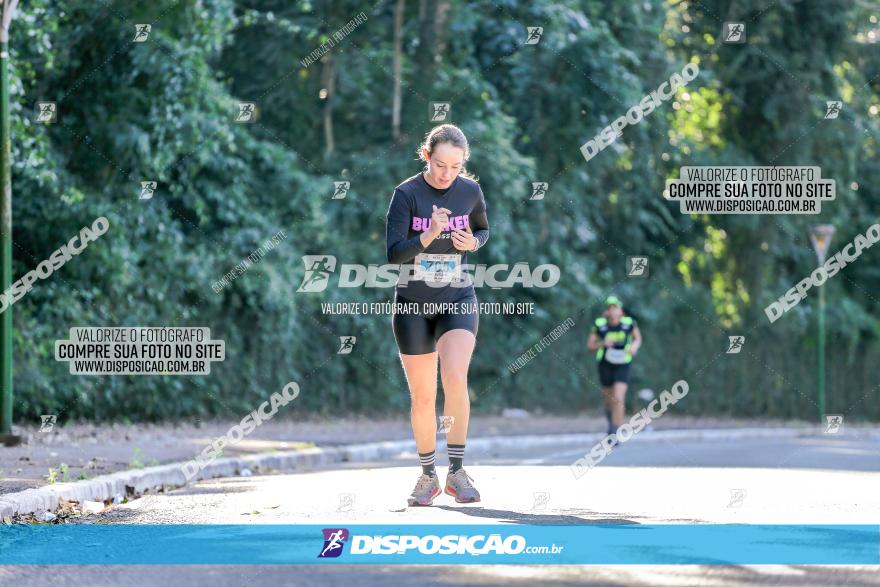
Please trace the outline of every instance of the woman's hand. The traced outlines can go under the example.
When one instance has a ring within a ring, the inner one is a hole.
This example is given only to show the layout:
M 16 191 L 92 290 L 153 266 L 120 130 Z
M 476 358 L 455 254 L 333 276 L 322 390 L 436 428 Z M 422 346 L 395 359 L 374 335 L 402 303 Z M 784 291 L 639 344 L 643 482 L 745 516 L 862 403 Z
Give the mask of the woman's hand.
M 439 236 L 444 229 L 448 226 L 449 222 L 448 215 L 452 213 L 449 209 L 432 205 L 433 207 L 431 226 L 429 231 L 432 237 L 435 238 Z
M 451 237 L 452 237 L 454 247 L 459 250 L 466 251 L 472 251 L 476 249 L 478 241 L 473 235 L 469 226 L 466 230 L 453 229 Z

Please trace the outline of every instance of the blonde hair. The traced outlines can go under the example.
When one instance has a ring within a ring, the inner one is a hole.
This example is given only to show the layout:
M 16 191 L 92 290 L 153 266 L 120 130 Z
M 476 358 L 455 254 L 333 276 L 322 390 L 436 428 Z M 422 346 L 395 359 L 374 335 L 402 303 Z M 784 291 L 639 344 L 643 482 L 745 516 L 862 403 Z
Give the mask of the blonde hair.
M 424 154 L 424 150 L 427 150 L 428 154 L 432 155 L 438 144 L 448 143 L 455 147 L 463 149 L 464 153 L 464 163 L 468 160 L 470 156 L 470 151 L 467 139 L 462 131 L 456 126 L 452 124 L 444 124 L 435 127 L 427 133 L 424 140 L 419 146 L 417 150 L 418 158 L 426 163 L 425 170 L 428 170 L 427 160 Z M 463 165 L 459 175 L 474 181 L 478 181 L 477 177 L 470 174 L 467 170 L 464 164 Z

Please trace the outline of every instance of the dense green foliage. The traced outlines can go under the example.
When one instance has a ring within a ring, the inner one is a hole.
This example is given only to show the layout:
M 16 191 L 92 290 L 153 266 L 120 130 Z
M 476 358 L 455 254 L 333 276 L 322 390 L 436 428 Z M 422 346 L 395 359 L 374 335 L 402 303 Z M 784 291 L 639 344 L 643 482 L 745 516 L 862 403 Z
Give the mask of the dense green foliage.
M 291 379 L 301 385 L 300 409 L 323 414 L 405 412 L 409 399 L 387 316 L 325 316 L 321 301 L 388 301 L 392 289 L 329 289 L 321 294 L 295 293 L 303 277 L 302 254 L 333 254 L 342 263 L 384 264 L 384 216 L 393 187 L 419 170 L 414 148 L 429 129 L 428 102 L 445 100 L 472 144 L 468 170 L 479 177 L 487 199 L 493 234 L 477 263 L 556 263 L 563 279 L 553 289 L 478 290 L 480 301 L 534 301 L 535 316 L 483 316 L 470 378 L 476 412 L 508 406 L 557 411 L 599 406 L 595 367 L 585 347 L 588 328 L 607 292 L 616 291 L 639 321 L 646 342 L 634 372 L 633 387 L 663 388 L 687 378 L 693 393 L 674 409 L 680 413 L 815 418 L 816 292 L 772 325 L 762 309 L 815 268 L 808 227 L 820 220 L 838 227 L 832 251 L 880 219 L 877 152 L 880 60 L 867 7 L 843 1 L 704 0 L 700 2 L 500 1 L 406 3 L 402 31 L 401 134 L 392 129 L 394 3 L 160 0 L 150 3 L 25 0 L 12 26 L 15 276 L 24 274 L 99 215 L 111 219 L 110 232 L 15 305 L 16 418 L 21 421 L 56 412 L 60 418 L 157 419 L 215 415 L 237 419 Z M 54 345 L 72 326 L 205 325 L 226 342 L 227 359 L 205 377 L 74 377 L 53 357 Z M 821 216 L 686 216 L 661 196 L 665 178 L 676 176 L 681 165 L 816 165 L 837 182 L 837 200 L 824 205 Z M 872 249 L 824 286 L 828 297 L 828 412 L 878 420 L 880 250 Z M 701 76 L 588 163 L 578 150 L 582 144 L 690 61 L 700 64 Z M 210 286 L 280 228 L 290 237 L 219 294 Z M 577 326 L 514 375 L 505 367 L 569 316 Z M 307 68 L 300 62 L 363 10 L 368 19 Z M 747 22 L 748 44 L 719 45 L 722 19 Z M 61 118 L 54 126 L 33 123 L 36 101 L 58 101 Z M 630 255 L 650 256 L 650 278 L 627 279 L 624 260 Z M 256 102 L 261 116 L 256 124 L 234 123 L 238 101 Z M 843 99 L 841 118 L 823 121 L 825 99 Z M 727 336 L 746 334 L 744 352 L 726 356 Z M 336 355 L 341 335 L 358 336 L 354 354 Z M 148 43 L 132 43 L 136 23 L 153 23 Z M 528 200 L 533 181 L 551 183 L 545 200 Z M 539 45 L 523 45 L 527 26 L 545 27 Z M 141 180 L 159 182 L 153 199 L 138 200 Z M 352 183 L 345 200 L 331 200 L 334 180 Z

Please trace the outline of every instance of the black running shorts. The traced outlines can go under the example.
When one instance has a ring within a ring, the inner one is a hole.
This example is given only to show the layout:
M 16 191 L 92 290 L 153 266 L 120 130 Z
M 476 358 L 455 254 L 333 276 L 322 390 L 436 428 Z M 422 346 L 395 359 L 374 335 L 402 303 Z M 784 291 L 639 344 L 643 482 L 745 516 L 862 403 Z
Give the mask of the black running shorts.
M 612 387 L 614 383 L 628 383 L 629 377 L 629 372 L 631 363 L 623 364 L 614 364 L 603 361 L 598 361 L 598 367 L 600 383 L 604 387 Z
M 447 308 L 454 311 L 425 313 L 438 308 L 433 308 L 428 304 L 413 302 L 396 293 L 395 304 L 406 304 L 409 309 L 417 309 L 417 313 L 397 312 L 392 315 L 392 325 L 394 334 L 400 353 L 404 355 L 415 355 L 428 354 L 436 351 L 436 341 L 445 333 L 454 329 L 465 329 L 477 336 L 479 315 L 476 309 L 477 299 L 475 294 L 462 298 L 454 308 Z

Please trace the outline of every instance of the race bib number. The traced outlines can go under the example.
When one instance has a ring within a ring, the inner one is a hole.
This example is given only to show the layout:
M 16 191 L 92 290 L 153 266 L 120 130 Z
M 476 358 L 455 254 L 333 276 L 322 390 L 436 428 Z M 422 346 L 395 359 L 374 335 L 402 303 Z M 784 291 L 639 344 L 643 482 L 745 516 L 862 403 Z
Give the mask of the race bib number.
M 605 350 L 604 358 L 608 362 L 614 364 L 624 364 L 626 361 L 626 353 L 625 349 L 609 348 Z
M 457 254 L 427 254 L 423 253 L 416 255 L 414 262 L 414 270 L 413 279 L 418 280 L 423 280 L 429 282 L 449 282 L 456 281 L 461 279 L 461 255 Z

